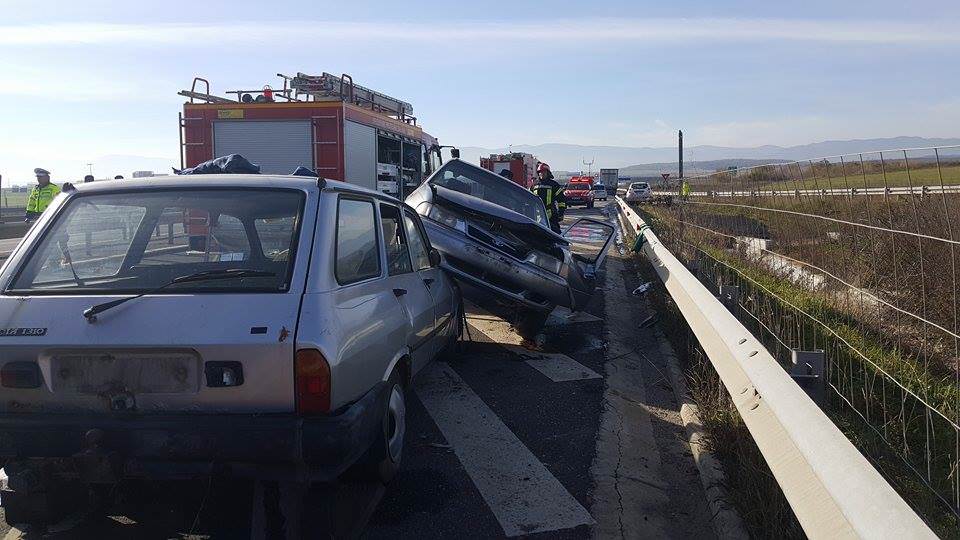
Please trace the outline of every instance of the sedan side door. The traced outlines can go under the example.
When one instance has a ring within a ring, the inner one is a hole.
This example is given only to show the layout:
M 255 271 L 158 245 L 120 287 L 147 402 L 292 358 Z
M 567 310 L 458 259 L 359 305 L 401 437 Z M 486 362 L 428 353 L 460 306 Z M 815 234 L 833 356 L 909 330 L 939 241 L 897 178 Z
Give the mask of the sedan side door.
M 431 345 L 435 353 L 440 351 L 445 343 L 445 339 L 449 334 L 449 324 L 456 324 L 453 320 L 455 308 L 455 301 L 452 284 L 448 275 L 437 265 L 432 264 L 430 257 L 430 245 L 419 218 L 416 213 L 408 209 L 404 209 L 404 223 L 410 246 L 414 269 L 431 294 L 433 301 L 436 324 L 431 341 Z
M 388 274 L 388 283 L 410 321 L 411 331 L 406 343 L 412 355 L 414 373 L 434 356 L 431 341 L 436 324 L 433 299 L 427 285 L 412 265 L 410 245 L 400 209 L 396 205 L 380 202 L 380 216 Z

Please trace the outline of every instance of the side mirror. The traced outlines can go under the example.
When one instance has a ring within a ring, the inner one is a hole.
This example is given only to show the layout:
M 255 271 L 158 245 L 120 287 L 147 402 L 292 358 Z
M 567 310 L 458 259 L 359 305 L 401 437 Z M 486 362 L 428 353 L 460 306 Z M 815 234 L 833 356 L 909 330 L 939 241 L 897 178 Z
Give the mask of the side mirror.
M 431 248 L 429 252 L 429 258 L 431 266 L 436 267 L 440 265 L 441 261 L 441 255 L 439 251 L 435 248 Z
M 451 158 L 454 159 L 459 159 L 460 157 L 460 150 L 457 148 L 451 148 L 450 153 L 451 151 Z

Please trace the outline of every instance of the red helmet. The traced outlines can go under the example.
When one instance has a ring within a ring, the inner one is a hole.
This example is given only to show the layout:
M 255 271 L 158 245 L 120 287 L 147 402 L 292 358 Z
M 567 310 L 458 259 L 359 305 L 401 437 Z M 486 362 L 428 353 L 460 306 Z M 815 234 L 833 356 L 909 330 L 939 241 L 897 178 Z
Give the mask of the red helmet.
M 544 171 L 551 172 L 550 167 L 549 165 L 543 162 L 540 162 L 537 167 L 537 173 L 544 172 Z

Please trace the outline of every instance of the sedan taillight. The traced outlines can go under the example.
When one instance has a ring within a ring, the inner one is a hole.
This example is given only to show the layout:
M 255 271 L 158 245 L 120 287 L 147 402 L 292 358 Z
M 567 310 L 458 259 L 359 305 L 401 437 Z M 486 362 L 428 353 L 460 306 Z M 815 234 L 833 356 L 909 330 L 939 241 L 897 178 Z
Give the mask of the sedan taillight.
M 329 365 L 321 353 L 315 349 L 302 349 L 296 352 L 295 365 L 296 409 L 298 414 L 329 413 L 331 400 L 331 377 Z

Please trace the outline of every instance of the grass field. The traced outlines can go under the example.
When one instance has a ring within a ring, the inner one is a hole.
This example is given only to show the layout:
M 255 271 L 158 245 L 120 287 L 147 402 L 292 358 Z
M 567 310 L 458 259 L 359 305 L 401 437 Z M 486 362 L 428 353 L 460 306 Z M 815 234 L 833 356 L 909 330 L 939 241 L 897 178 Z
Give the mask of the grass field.
M 847 164 L 845 169 L 838 164 L 831 164 L 829 168 L 825 165 L 818 165 L 814 169 L 804 168 L 802 178 L 796 166 L 782 168 L 774 166 L 741 171 L 736 174 L 724 172 L 704 177 L 690 179 L 691 187 L 694 191 L 711 190 L 721 191 L 762 189 L 771 190 L 817 189 L 837 189 L 875 187 L 941 186 L 941 180 L 944 185 L 960 185 L 960 164 L 952 162 L 939 168 L 934 165 L 925 164 L 920 166 L 911 163 L 909 176 L 904 161 L 887 162 L 885 175 L 877 163 L 866 164 L 865 171 L 860 170 L 859 163 Z
M 0 204 L 3 207 L 25 207 L 29 193 L 27 192 L 13 192 L 8 189 L 3 189 L 0 192 Z

